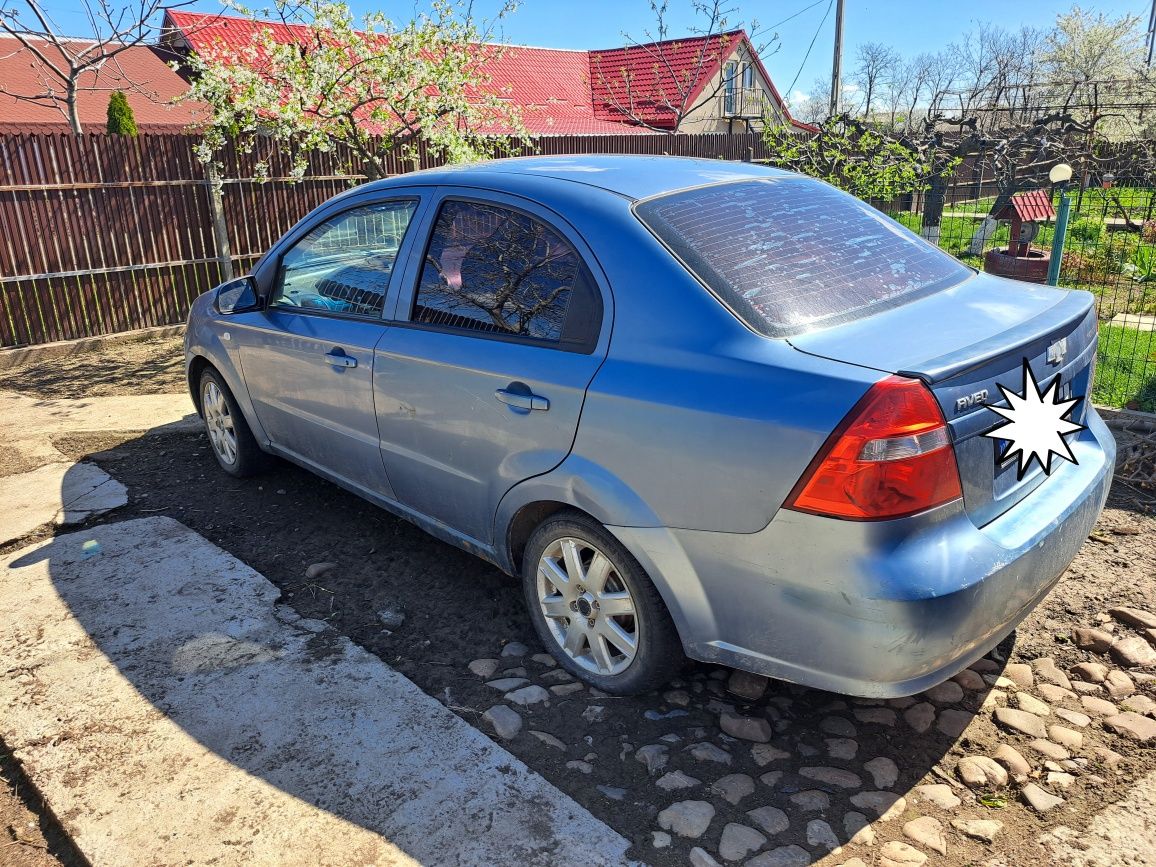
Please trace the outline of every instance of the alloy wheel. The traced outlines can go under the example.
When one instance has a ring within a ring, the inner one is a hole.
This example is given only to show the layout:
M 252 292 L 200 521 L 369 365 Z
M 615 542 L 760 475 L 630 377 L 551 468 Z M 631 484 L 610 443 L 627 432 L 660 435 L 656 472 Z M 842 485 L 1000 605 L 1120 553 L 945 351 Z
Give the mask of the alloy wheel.
M 202 405 L 205 423 L 212 447 L 221 461 L 231 466 L 236 462 L 238 453 L 238 443 L 233 420 L 228 403 L 222 390 L 211 378 L 205 384 L 202 396 Z
M 540 609 L 557 644 L 579 666 L 598 675 L 616 675 L 626 670 L 634 660 L 638 652 L 639 624 L 634 600 L 627 586 L 608 557 L 587 541 L 572 537 L 563 537 L 552 542 L 541 555 L 537 571 L 537 595 Z

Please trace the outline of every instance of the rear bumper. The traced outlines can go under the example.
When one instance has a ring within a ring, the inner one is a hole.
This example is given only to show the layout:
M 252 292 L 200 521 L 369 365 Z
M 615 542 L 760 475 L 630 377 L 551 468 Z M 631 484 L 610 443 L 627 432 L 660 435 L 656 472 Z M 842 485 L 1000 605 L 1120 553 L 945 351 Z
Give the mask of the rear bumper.
M 728 534 L 658 528 L 611 528 L 654 577 L 672 612 L 688 655 L 835 692 L 872 697 L 891 697 L 915 694 L 951 676 L 987 652 L 1016 626 L 1053 587 L 1091 531 L 1106 501 L 1115 460 L 1115 441 L 1094 410 L 1073 448 L 1079 464 L 1065 466 L 1017 507 L 979 530 L 957 504 L 911 520 L 874 523 L 846 522 L 781 509 L 766 529 L 754 534 Z

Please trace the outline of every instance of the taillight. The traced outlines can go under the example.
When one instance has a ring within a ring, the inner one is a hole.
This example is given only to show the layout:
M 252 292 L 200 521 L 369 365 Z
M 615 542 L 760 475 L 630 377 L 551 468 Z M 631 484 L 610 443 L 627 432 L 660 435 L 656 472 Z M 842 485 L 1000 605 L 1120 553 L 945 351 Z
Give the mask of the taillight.
M 893 375 L 875 384 L 836 428 L 792 491 L 784 506 L 794 510 L 852 520 L 878 520 L 904 517 L 962 498 L 959 473 L 946 422 L 932 393 L 918 380 Z

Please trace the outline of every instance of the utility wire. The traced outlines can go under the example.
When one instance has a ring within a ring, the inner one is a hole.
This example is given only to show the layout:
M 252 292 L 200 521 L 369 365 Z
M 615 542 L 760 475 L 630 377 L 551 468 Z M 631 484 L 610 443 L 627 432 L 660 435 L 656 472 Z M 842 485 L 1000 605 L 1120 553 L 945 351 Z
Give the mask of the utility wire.
M 786 92 L 788 95 L 794 92 L 794 88 L 813 49 L 818 36 L 831 12 L 835 0 L 829 0 L 827 9 L 814 34 L 798 70 Z
M 766 30 L 773 30 L 815 7 L 822 4 L 823 0 L 816 0 L 814 2 L 781 21 L 769 26 Z

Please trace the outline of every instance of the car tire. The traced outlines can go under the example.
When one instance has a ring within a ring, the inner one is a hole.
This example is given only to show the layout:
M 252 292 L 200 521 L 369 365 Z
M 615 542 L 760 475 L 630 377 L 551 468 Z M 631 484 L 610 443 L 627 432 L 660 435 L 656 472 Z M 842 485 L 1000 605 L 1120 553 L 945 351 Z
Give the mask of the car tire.
M 199 387 L 200 408 L 213 454 L 222 470 L 234 477 L 242 478 L 254 475 L 266 469 L 269 464 L 269 455 L 262 451 L 251 431 L 232 394 L 217 371 L 207 367 L 202 374 Z
M 589 684 L 609 694 L 632 695 L 650 691 L 667 683 L 683 665 L 684 657 L 677 631 L 661 596 L 636 559 L 607 529 L 582 512 L 564 511 L 548 517 L 531 535 L 523 556 L 522 578 L 527 607 L 539 638 L 564 669 Z M 576 582 L 570 572 L 579 574 Z

